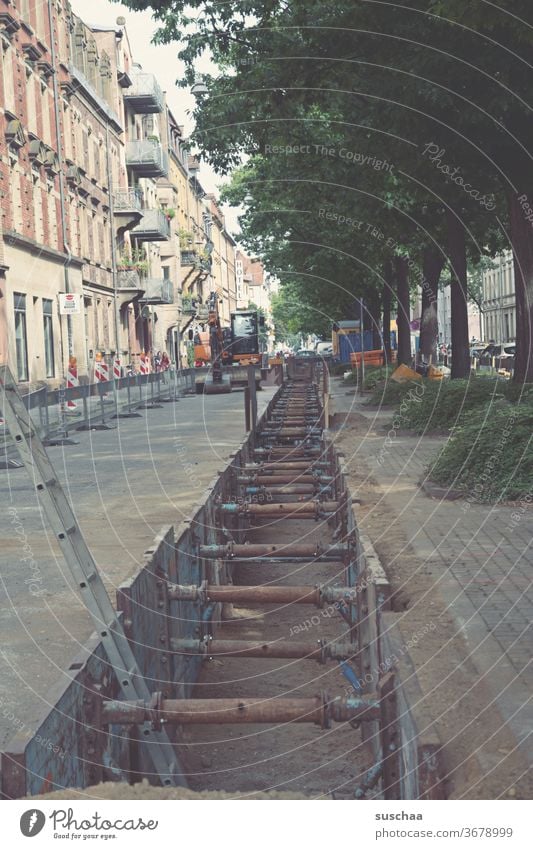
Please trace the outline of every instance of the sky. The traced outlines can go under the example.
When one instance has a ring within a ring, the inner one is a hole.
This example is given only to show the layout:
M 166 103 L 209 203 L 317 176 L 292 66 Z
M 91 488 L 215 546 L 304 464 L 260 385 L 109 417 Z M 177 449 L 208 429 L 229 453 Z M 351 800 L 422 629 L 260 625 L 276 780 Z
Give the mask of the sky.
M 150 11 L 134 12 L 119 3 L 112 3 L 106 0 L 71 0 L 72 10 L 88 24 L 115 26 L 117 17 L 123 16 L 126 20 L 125 27 L 130 43 L 134 61 L 140 63 L 146 72 L 154 73 L 166 94 L 169 107 L 179 123 L 184 125 L 185 133 L 189 134 L 193 127 L 191 119 L 186 112 L 194 108 L 194 97 L 185 89 L 176 87 L 176 79 L 183 75 L 184 65 L 177 58 L 179 47 L 178 43 L 167 45 L 153 45 L 151 40 L 156 28 Z M 203 162 L 199 179 L 205 191 L 218 193 L 218 188 L 225 179 L 221 176 L 216 175 L 212 168 Z M 224 206 L 227 228 L 234 234 L 238 233 L 237 210 Z

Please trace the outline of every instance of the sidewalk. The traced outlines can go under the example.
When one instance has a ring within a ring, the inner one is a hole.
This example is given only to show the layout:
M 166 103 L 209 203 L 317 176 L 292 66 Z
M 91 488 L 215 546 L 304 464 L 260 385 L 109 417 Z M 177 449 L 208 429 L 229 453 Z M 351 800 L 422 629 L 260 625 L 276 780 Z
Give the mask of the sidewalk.
M 375 501 L 361 517 L 361 525 L 379 551 L 401 528 L 406 546 L 386 564 L 400 593 L 412 594 L 413 582 L 400 562 L 408 549 L 415 554 L 419 565 L 413 573 L 419 590 L 429 581 L 430 588 L 438 591 L 454 624 L 454 635 L 464 642 L 465 665 L 473 665 L 471 680 L 482 682 L 488 701 L 479 703 L 479 712 L 497 707 L 500 717 L 500 729 L 508 728 L 518 743 L 525 770 L 533 765 L 533 586 L 533 511 L 530 506 L 523 509 L 508 505 L 486 505 L 428 497 L 419 485 L 429 461 L 446 442 L 446 438 L 413 436 L 400 431 L 393 434 L 389 444 L 384 448 L 393 410 L 368 410 L 348 386 L 332 382 L 333 403 L 338 422 L 334 434 L 349 466 L 355 470 L 358 492 L 364 505 L 373 486 L 378 490 Z M 486 747 L 476 754 L 484 771 L 504 774 L 508 750 Z M 414 602 L 428 613 L 427 597 Z M 409 605 L 405 618 L 417 615 Z M 377 521 L 385 509 L 388 521 Z M 429 659 L 435 668 L 439 660 L 434 657 Z M 357 435 L 354 439 L 349 432 L 355 428 Z M 513 775 L 513 782 L 519 781 L 521 776 Z
M 71 433 L 80 444 L 46 449 L 79 522 L 114 604 L 116 588 L 143 564 L 143 554 L 163 526 L 177 525 L 189 515 L 194 504 L 203 499 L 205 489 L 245 438 L 243 392 L 233 392 L 227 395 L 190 397 L 143 412 L 141 418 L 118 420 L 113 430 Z M 0 520 L 0 745 L 29 725 L 30 718 L 42 715 L 49 689 L 68 673 L 68 664 L 79 652 L 94 629 L 45 519 L 41 518 L 32 483 L 24 469 L 0 471 L 0 486 L 3 494 Z M 258 414 L 262 413 L 276 390 L 268 388 L 258 394 Z

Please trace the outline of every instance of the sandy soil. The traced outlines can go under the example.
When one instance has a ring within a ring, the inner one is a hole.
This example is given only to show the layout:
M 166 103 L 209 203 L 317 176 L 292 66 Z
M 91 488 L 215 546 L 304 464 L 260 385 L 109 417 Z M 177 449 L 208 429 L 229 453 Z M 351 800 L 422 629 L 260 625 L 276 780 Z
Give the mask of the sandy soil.
M 352 792 L 371 762 L 359 731 L 346 724 L 335 724 L 327 731 L 314 725 L 292 723 L 275 726 L 261 725 L 192 727 L 186 731 L 187 752 L 180 754 L 192 788 L 206 790 L 223 789 L 231 793 L 262 790 L 296 791 L 314 798 L 326 796 L 334 791 L 344 795 Z M 229 697 L 234 696 L 297 697 L 313 696 L 323 690 L 338 694 L 344 694 L 350 686 L 334 661 L 323 665 L 311 660 L 227 658 L 207 662 L 194 693 L 196 697 Z M 346 624 L 336 611 L 326 608 L 322 611 L 306 605 L 293 605 L 276 608 L 263 606 L 252 611 L 237 610 L 242 619 L 224 623 L 218 632 L 221 638 L 274 641 L 278 639 L 314 641 L 323 638 L 349 638 Z M 267 583 L 301 585 L 343 582 L 341 565 L 333 563 L 249 565 L 235 566 L 234 582 L 240 584 Z M 310 541 L 331 539 L 329 526 L 308 521 L 285 520 L 250 532 L 250 542 L 275 541 Z
M 443 759 L 446 775 L 446 785 L 448 798 L 495 798 L 502 797 L 533 798 L 533 777 L 520 753 L 515 750 L 516 740 L 503 725 L 503 720 L 484 684 L 470 660 L 465 643 L 436 586 L 437 574 L 417 557 L 409 541 L 408 535 L 397 520 L 397 514 L 370 470 L 369 456 L 358 450 L 356 461 L 351 460 L 355 443 L 371 429 L 383 429 L 384 423 L 371 424 L 367 418 L 357 413 L 339 416 L 337 424 L 343 425 L 335 435 L 336 448 L 345 452 L 349 470 L 348 479 L 351 491 L 361 494 L 362 503 L 357 512 L 360 525 L 373 542 L 392 586 L 394 607 L 413 634 L 425 628 L 429 613 L 439 626 L 433 631 L 425 632 L 424 639 L 410 650 L 424 695 L 424 707 L 433 719 L 444 746 Z M 498 766 L 489 776 L 484 774 L 489 764 Z M 447 647 L 445 653 L 439 650 L 445 643 Z

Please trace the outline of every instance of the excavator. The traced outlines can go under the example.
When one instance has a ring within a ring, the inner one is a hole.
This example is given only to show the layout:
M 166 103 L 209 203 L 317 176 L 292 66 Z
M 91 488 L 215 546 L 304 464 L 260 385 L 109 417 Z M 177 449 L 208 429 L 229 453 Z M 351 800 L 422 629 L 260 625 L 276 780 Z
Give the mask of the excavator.
M 259 349 L 258 328 L 260 320 L 256 311 L 244 310 L 231 313 L 231 328 L 222 328 L 218 308 L 219 300 L 216 292 L 211 292 L 207 305 L 207 330 L 197 334 L 194 350 L 194 356 L 196 364 L 210 364 L 211 370 L 202 387 L 205 394 L 215 394 L 231 392 L 231 375 L 223 375 L 223 366 L 244 366 L 261 364 L 261 356 Z M 235 371 L 233 378 L 239 380 Z M 201 391 L 199 382 L 196 387 Z
M 202 361 L 210 364 L 211 368 L 202 386 L 204 394 L 219 394 L 231 392 L 231 376 L 223 374 L 224 332 L 221 326 L 218 304 L 219 300 L 217 294 L 214 290 L 210 294 L 207 306 L 208 313 L 207 322 L 207 332 L 199 335 L 199 343 L 195 344 L 195 361 Z M 202 336 L 207 337 L 202 340 Z

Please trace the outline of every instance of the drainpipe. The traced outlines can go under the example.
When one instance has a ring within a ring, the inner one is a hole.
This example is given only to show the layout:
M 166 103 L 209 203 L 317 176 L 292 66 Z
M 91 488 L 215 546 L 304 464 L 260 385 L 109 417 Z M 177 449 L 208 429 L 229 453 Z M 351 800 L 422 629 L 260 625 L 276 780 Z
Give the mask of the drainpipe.
M 117 254 L 115 236 L 113 186 L 109 139 L 109 124 L 106 120 L 106 168 L 107 182 L 109 189 L 109 206 L 111 245 L 112 275 L 112 281 L 114 308 L 115 342 L 115 359 L 120 358 L 120 346 L 119 342 L 120 320 L 120 309 L 118 300 L 117 279 Z
M 55 33 L 52 6 L 52 0 L 48 0 L 47 5 L 50 34 L 50 49 L 51 61 L 53 69 L 52 80 L 54 108 L 54 118 L 56 134 L 56 142 L 59 170 L 59 192 L 61 225 L 63 248 L 68 257 L 64 265 L 65 293 L 71 292 L 69 273 L 69 268 L 72 258 L 72 254 L 67 239 L 67 225 L 64 183 L 64 161 L 61 140 L 62 136 L 61 131 L 59 104 L 59 94 L 57 74 L 57 64 L 55 44 Z M 73 355 L 72 322 L 72 317 L 67 314 L 67 348 L 69 357 Z M 66 380 L 66 364 L 63 358 L 63 369 Z

